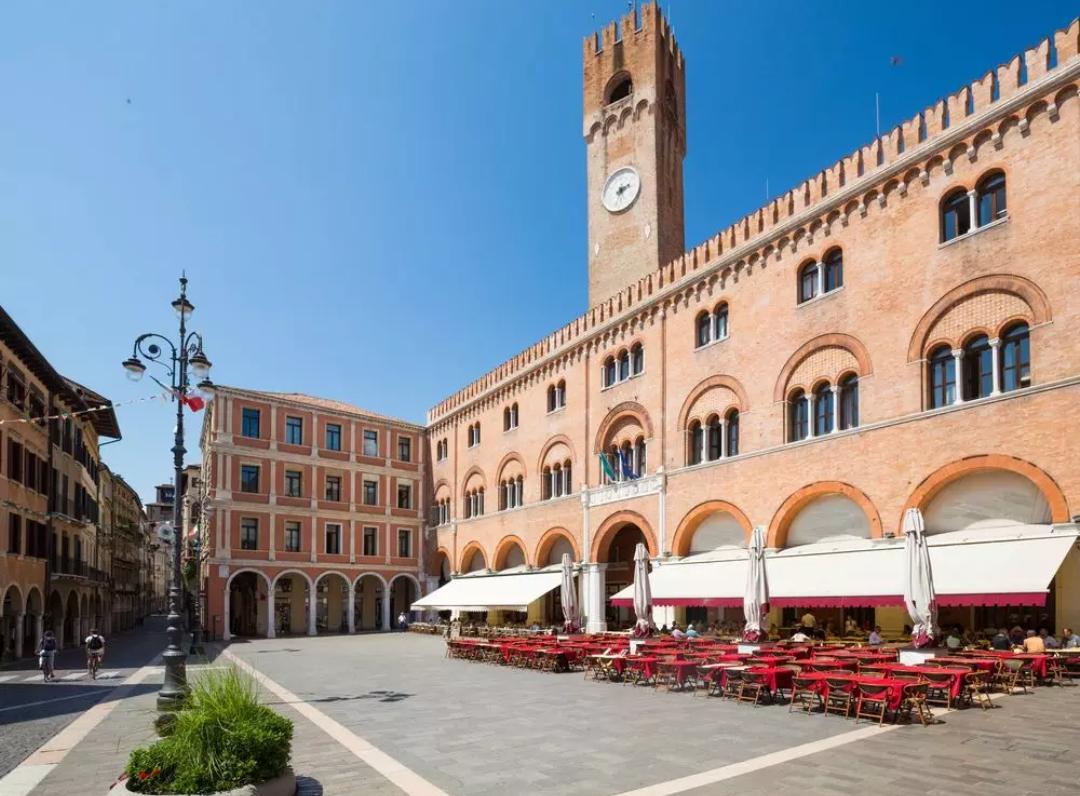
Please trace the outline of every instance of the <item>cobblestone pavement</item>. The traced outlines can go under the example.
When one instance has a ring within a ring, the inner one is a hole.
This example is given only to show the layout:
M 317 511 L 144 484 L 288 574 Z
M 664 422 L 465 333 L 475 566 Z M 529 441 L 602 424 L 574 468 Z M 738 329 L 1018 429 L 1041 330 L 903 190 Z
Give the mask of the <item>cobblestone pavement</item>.
M 35 658 L 29 658 L 0 668 L 0 778 L 6 774 L 42 744 L 66 726 L 85 710 L 103 698 L 136 669 L 154 659 L 163 650 L 164 642 L 164 617 L 150 617 L 142 627 L 132 632 L 108 638 L 105 662 L 96 681 L 91 681 L 86 674 L 84 652 L 79 648 L 66 649 L 56 657 L 56 683 L 43 683 Z

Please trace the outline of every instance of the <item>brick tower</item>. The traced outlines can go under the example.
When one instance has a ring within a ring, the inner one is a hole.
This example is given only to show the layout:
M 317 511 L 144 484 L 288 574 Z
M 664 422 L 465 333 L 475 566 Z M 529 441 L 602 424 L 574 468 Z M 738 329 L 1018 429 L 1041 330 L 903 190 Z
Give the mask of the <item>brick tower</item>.
M 683 161 L 686 151 L 684 61 L 671 30 L 656 3 L 648 3 L 585 39 L 583 73 L 584 95 L 584 135 L 587 147 L 589 304 L 594 305 L 684 252 Z

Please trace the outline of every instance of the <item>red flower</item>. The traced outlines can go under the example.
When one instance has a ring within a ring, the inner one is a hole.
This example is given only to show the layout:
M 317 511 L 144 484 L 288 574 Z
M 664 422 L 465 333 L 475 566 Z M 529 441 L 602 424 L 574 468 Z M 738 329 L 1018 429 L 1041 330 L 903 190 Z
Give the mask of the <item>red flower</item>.
M 151 776 L 157 776 L 161 774 L 161 769 L 157 767 L 155 767 L 151 772 Z
M 150 774 L 144 771 L 138 771 L 138 777 L 140 781 L 144 781 L 149 778 Z

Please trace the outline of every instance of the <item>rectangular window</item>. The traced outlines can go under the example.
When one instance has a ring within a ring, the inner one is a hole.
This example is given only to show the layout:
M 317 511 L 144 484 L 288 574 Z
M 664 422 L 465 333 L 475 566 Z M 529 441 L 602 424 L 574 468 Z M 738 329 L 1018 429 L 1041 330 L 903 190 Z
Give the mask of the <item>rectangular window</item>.
M 341 526 L 338 524 L 327 524 L 325 527 L 325 537 L 326 553 L 336 555 L 341 553 Z
M 8 553 L 17 554 L 21 552 L 22 517 L 13 513 L 9 517 L 9 534 Z
M 363 455 L 376 458 L 379 454 L 378 447 L 378 432 L 374 430 L 365 430 L 363 433 Z
M 244 407 L 242 411 L 242 437 L 259 438 L 260 434 L 260 409 Z
M 397 504 L 398 508 L 405 509 L 411 508 L 411 487 L 407 484 L 399 484 L 397 490 Z
M 411 557 L 411 531 L 407 529 L 398 529 L 398 557 L 403 558 L 407 558 Z
M 240 471 L 241 491 L 248 493 L 259 493 L 259 467 L 254 465 L 241 465 Z
M 240 546 L 242 550 L 254 550 L 258 549 L 258 520 L 255 518 L 242 518 L 240 528 Z
M 302 472 L 294 470 L 286 470 L 285 475 L 285 491 L 287 496 L 292 497 L 302 497 Z
M 378 548 L 377 542 L 378 530 L 376 527 L 363 527 L 363 556 L 376 556 Z
M 286 521 L 284 531 L 284 548 L 286 552 L 300 552 L 301 548 L 301 526 L 300 522 L 292 521 Z
M 405 462 L 411 461 L 411 439 L 406 437 L 400 437 L 398 441 L 399 449 L 399 460 Z
M 341 478 L 338 476 L 327 476 L 325 487 L 325 499 L 328 501 L 333 501 L 337 502 L 341 500 Z
M 341 451 L 341 426 L 338 424 L 327 424 L 326 429 L 326 449 L 334 451 Z
M 377 505 L 378 500 L 377 481 L 369 480 L 365 479 L 363 483 L 363 501 L 365 505 Z
M 301 417 L 287 416 L 285 429 L 286 444 L 303 445 L 303 422 Z
M 23 446 L 13 441 L 9 440 L 8 459 L 8 475 L 10 479 L 20 483 L 22 482 L 23 458 Z

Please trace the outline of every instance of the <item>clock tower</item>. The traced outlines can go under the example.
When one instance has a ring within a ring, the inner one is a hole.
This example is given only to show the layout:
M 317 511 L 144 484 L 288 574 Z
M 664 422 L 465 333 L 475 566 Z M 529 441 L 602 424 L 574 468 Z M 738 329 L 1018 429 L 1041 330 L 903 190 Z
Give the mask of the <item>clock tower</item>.
M 604 300 L 684 253 L 683 164 L 686 150 L 684 59 L 657 4 L 648 2 L 584 41 L 584 134 L 587 150 L 589 306 Z

